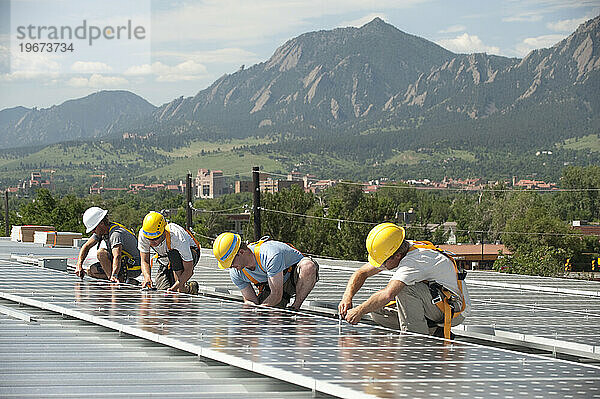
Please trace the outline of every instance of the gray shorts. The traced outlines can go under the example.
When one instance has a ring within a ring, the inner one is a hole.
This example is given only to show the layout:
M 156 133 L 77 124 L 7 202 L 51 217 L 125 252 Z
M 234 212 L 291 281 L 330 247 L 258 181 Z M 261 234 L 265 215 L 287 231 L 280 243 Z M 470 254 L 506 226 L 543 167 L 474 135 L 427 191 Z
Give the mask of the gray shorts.
M 296 293 L 296 287 L 299 277 L 300 270 L 297 266 L 297 264 L 292 266 L 293 269 L 289 278 L 284 282 L 283 287 L 283 293 L 281 302 L 275 307 L 284 308 L 288 305 L 290 300 Z M 259 288 L 258 300 L 260 304 L 269 296 L 271 292 L 267 281 L 266 283 L 261 284 L 262 288 Z M 319 265 L 312 257 L 308 257 L 315 265 L 317 269 L 316 281 L 319 281 Z
M 160 267 L 155 282 L 156 289 L 165 290 L 171 287 L 175 282 L 175 278 L 173 274 L 174 271 L 183 271 L 183 261 L 178 250 L 173 249 L 168 252 L 169 265 Z M 193 259 L 192 262 L 195 267 L 200 257 L 200 251 L 195 247 L 190 247 Z

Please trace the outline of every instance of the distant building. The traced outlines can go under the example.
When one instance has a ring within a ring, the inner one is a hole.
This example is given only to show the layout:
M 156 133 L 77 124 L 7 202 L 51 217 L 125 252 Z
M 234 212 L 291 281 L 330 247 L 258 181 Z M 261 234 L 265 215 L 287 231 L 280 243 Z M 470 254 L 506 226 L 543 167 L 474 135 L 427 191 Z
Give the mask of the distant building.
M 30 181 L 29 179 L 28 184 L 29 188 L 34 188 L 39 187 L 50 188 L 51 184 L 49 180 L 45 179 L 42 178 L 41 172 L 31 172 Z
M 141 183 L 134 183 L 129 185 L 130 191 L 136 192 L 145 189 L 145 184 Z
M 240 213 L 238 214 L 222 214 L 226 219 L 230 225 L 228 230 L 239 234 L 244 236 L 244 227 L 249 223 L 250 217 L 250 213 Z
M 234 191 L 235 193 L 248 192 L 252 192 L 253 190 L 253 182 L 251 181 L 235 181 L 235 186 Z
M 146 184 L 145 189 L 154 191 L 158 191 L 159 189 L 163 189 L 165 188 L 165 184 L 157 183 L 152 183 L 154 184 L 147 185 Z
M 100 185 L 96 182 L 92 184 L 89 189 L 89 194 L 101 194 L 102 190 L 103 192 L 103 187 L 99 186 Z
M 529 189 L 556 189 L 557 187 L 555 183 L 547 183 L 543 181 L 532 180 L 526 179 L 522 179 L 517 181 L 516 176 L 513 176 L 513 186 L 515 187 Z
M 303 180 L 303 177 L 301 173 L 296 171 L 293 171 L 288 173 L 287 180 L 294 181 L 299 180 Z
M 491 269 L 494 263 L 498 258 L 501 251 L 503 255 L 510 255 L 511 253 L 504 245 L 498 244 L 461 244 L 457 245 L 439 245 L 438 248 L 451 252 L 458 265 L 466 270 L 487 270 Z
M 293 180 L 275 180 L 271 178 L 267 178 L 266 180 L 260 182 L 260 191 L 263 192 L 275 193 L 280 191 L 286 188 L 289 188 L 295 185 L 301 187 L 299 188 L 304 189 L 304 184 L 302 180 L 297 181 Z
M 320 180 L 316 181 L 310 182 L 308 186 L 305 185 L 305 191 L 308 192 L 312 192 L 313 194 L 317 194 L 322 192 L 327 189 L 336 185 L 338 181 L 332 180 Z
M 375 184 L 373 185 L 364 185 L 363 188 L 363 192 L 367 194 L 370 194 L 376 192 L 380 186 Z
M 119 192 L 128 191 L 128 188 L 122 187 L 106 187 L 108 188 L 103 188 L 103 191 L 108 192 Z
M 167 184 L 165 187 L 166 190 L 176 193 L 181 193 L 185 192 L 185 186 L 181 180 L 179 184 Z
M 596 236 L 600 237 L 600 225 L 598 224 L 590 224 L 586 221 L 582 221 L 576 220 L 578 221 L 573 221 L 572 224 L 573 229 L 580 233 L 584 235 Z
M 200 168 L 195 180 L 196 194 L 196 198 L 201 198 L 205 199 L 210 198 L 218 198 L 224 194 L 224 183 L 223 172 L 220 170 L 212 170 Z

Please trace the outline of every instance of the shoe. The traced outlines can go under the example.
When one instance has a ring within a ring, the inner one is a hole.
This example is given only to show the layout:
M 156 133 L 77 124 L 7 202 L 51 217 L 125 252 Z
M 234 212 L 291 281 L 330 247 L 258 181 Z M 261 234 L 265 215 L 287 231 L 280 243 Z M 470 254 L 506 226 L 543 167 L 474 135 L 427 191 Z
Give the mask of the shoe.
M 188 293 L 193 295 L 197 295 L 199 290 L 199 286 L 197 282 L 195 281 L 189 281 L 191 282 L 187 282 L 186 285 L 188 289 Z

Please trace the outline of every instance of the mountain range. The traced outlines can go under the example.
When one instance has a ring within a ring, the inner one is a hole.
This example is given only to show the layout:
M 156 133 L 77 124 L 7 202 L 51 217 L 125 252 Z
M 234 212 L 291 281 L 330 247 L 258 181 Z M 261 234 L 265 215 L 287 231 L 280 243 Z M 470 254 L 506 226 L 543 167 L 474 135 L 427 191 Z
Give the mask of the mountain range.
M 64 103 L 44 109 L 17 107 L 0 110 L 0 130 L 4 133 L 0 138 L 0 147 L 6 148 L 30 145 L 48 144 L 74 140 L 100 138 L 120 133 L 123 128 L 151 116 L 156 107 L 134 93 L 118 90 L 120 91 L 101 91 L 82 98 L 65 101 Z
M 194 140 L 216 140 L 257 136 L 268 136 L 275 139 L 255 150 L 296 154 L 322 154 L 379 163 L 405 151 L 444 147 L 458 150 L 530 152 L 550 147 L 567 139 L 599 133 L 600 119 L 600 16 L 584 23 L 568 37 L 550 48 L 535 50 L 522 59 L 483 54 L 455 54 L 425 39 L 405 33 L 378 18 L 359 28 L 344 28 L 306 33 L 286 42 L 266 61 L 224 76 L 192 97 L 180 97 L 157 108 L 137 95 L 123 91 L 102 91 L 46 109 L 11 108 L 0 111 L 0 146 L 4 148 L 27 144 L 46 144 L 77 139 L 93 139 L 120 135 L 126 131 L 143 134 L 178 135 Z

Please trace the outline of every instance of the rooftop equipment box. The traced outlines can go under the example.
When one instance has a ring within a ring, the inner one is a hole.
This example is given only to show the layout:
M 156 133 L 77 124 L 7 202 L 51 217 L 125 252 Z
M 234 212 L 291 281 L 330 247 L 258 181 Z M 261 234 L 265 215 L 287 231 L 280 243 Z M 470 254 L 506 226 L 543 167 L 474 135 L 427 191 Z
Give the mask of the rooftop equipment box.
M 11 240 L 18 242 L 34 242 L 34 236 L 35 232 L 42 231 L 53 231 L 56 229 L 52 226 L 32 225 L 24 225 L 22 226 L 13 226 L 11 232 Z
M 34 243 L 38 243 L 46 245 L 61 246 L 67 246 L 72 247 L 73 245 L 74 239 L 78 239 L 82 238 L 82 233 L 68 232 L 44 231 L 39 231 L 34 233 Z

